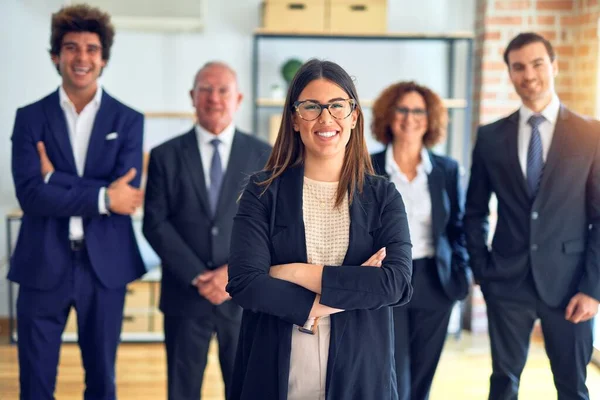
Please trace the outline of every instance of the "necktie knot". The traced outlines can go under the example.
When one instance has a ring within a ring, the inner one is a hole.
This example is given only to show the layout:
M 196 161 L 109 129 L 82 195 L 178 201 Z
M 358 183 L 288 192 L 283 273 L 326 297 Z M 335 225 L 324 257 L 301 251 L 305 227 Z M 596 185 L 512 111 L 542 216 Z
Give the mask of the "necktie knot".
M 216 151 L 218 147 L 221 143 L 221 141 L 219 139 L 215 138 L 210 141 L 210 143 L 214 148 Z
M 528 124 L 534 129 L 538 128 L 540 124 L 544 122 L 546 120 L 544 116 L 540 114 L 533 114 L 528 120 Z

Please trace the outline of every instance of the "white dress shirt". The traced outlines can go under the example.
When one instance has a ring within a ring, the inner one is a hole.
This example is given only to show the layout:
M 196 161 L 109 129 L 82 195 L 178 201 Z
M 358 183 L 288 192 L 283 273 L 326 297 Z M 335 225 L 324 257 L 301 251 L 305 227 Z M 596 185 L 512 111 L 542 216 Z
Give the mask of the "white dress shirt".
M 225 174 L 229 159 L 233 140 L 235 132 L 235 125 L 232 123 L 217 135 L 213 134 L 197 124 L 195 127 L 204 175 L 207 189 L 210 189 L 210 168 L 215 148 L 210 142 L 214 139 L 219 139 L 221 142 L 218 147 L 219 154 L 221 159 L 223 175 Z
M 544 162 L 546 162 L 547 157 L 551 144 L 554 132 L 560 106 L 560 102 L 556 94 L 551 101 L 540 114 L 544 116 L 545 120 L 538 127 L 540 134 L 542 145 Z M 529 144 L 531 137 L 532 129 L 528 122 L 529 118 L 535 113 L 523 104 L 519 110 L 518 146 L 518 152 L 519 162 L 524 176 L 526 179 L 527 169 L 527 156 Z
M 387 146 L 385 164 L 387 173 L 401 195 L 406 209 L 410 235 L 412 244 L 412 259 L 418 259 L 432 257 L 436 254 L 433 242 L 432 221 L 432 206 L 428 183 L 428 175 L 433 169 L 428 151 L 424 147 L 421 152 L 421 161 L 417 167 L 417 176 L 410 182 L 405 174 L 401 171 L 394 159 L 393 150 L 393 146 Z
M 61 85 L 59 89 L 59 97 L 60 105 L 64 113 L 66 121 L 77 172 L 80 177 L 83 175 L 88 148 L 91 135 L 95 119 L 100 106 L 102 95 L 102 88 L 99 86 L 94 97 L 83 109 L 79 114 L 76 111 L 75 107 Z M 71 217 L 69 221 L 69 240 L 78 240 L 83 239 L 84 235 L 83 223 L 81 217 Z M 99 192 L 98 201 L 99 212 L 103 214 L 107 213 L 104 200 L 104 195 L 106 188 L 101 188 Z M 46 182 L 50 181 L 51 173 L 45 177 Z

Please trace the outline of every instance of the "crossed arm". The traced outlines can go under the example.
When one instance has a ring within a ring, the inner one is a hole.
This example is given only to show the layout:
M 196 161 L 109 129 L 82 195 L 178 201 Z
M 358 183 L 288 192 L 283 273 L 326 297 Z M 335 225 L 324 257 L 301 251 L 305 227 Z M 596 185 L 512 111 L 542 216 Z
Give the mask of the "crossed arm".
M 262 188 L 254 190 L 247 189 L 242 196 L 232 232 L 228 291 L 235 302 L 247 310 L 269 314 L 294 324 L 302 326 L 308 318 L 327 315 L 344 310 L 371 309 L 401 304 L 408 301 L 412 293 L 410 282 L 412 275 L 409 237 L 405 211 L 399 195 L 390 200 L 380 218 L 385 223 L 376 235 L 375 243 L 383 243 L 386 247 L 375 254 L 361 266 L 349 266 L 337 267 L 296 263 L 271 266 L 269 226 L 269 211 L 257 194 Z

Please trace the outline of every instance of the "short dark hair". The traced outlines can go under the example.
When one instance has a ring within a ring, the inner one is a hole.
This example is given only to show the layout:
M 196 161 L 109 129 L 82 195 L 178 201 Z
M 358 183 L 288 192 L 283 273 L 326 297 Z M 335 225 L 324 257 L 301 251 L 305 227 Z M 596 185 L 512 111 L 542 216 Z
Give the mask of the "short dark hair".
M 527 32 L 519 34 L 510 41 L 504 53 L 504 60 L 507 66 L 510 68 L 509 60 L 508 58 L 510 51 L 517 50 L 529 44 L 534 43 L 543 43 L 546 49 L 550 59 L 553 63 L 556 57 L 554 50 L 551 44 L 547 39 L 540 35 L 534 32 Z
M 78 4 L 61 8 L 58 12 L 52 14 L 51 23 L 50 54 L 54 56 L 59 56 L 64 36 L 68 33 L 73 32 L 87 32 L 96 33 L 99 37 L 102 47 L 102 57 L 104 61 L 108 61 L 110 57 L 110 52 L 114 39 L 115 31 L 110 19 L 110 15 L 102 11 L 98 8 L 92 7 L 86 4 Z

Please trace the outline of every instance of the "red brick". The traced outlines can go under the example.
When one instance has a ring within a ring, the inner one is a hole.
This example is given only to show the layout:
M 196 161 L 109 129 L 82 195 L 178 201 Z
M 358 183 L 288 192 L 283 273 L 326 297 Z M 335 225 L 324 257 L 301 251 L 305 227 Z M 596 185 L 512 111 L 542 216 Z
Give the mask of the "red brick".
M 529 8 L 531 5 L 531 1 L 525 0 L 496 0 L 493 7 L 497 10 L 523 10 Z
M 586 39 L 595 39 L 597 36 L 597 31 L 596 27 L 591 27 L 593 28 L 588 28 L 584 29 L 583 34 L 583 38 Z
M 498 31 L 494 31 L 490 32 L 485 32 L 484 35 L 484 40 L 500 40 L 501 38 L 501 33 Z
M 578 56 L 585 56 L 589 54 L 591 49 L 590 48 L 589 46 L 585 45 L 580 45 L 576 50 L 577 57 Z
M 557 55 L 561 57 L 570 56 L 574 55 L 574 47 L 570 45 L 562 45 L 560 46 L 555 46 L 554 49 Z
M 501 84 L 502 82 L 502 77 L 500 76 L 494 75 L 492 76 L 485 76 L 482 80 L 483 85 L 494 85 Z
M 537 33 L 539 34 L 548 40 L 551 41 L 555 40 L 557 36 L 557 32 L 553 31 L 538 31 Z
M 576 16 L 572 16 L 570 15 L 568 16 L 564 16 L 560 17 L 560 24 L 563 26 L 570 26 L 575 25 L 580 23 L 580 18 Z
M 481 96 L 484 100 L 493 100 L 497 99 L 497 92 L 483 92 Z
M 522 25 L 523 23 L 523 18 L 518 16 L 493 16 L 485 18 L 485 23 L 487 26 L 492 25 Z
M 510 92 L 508 98 L 509 96 L 509 100 L 513 100 L 518 101 L 520 100 L 520 98 L 516 92 Z
M 554 25 L 556 22 L 556 17 L 552 16 L 538 16 L 537 19 L 537 24 L 540 25 Z
M 541 0 L 536 2 L 536 10 L 552 10 L 561 11 L 572 10 L 574 6 L 573 0 Z
M 482 66 L 482 70 L 485 71 L 506 71 L 506 66 L 503 62 L 493 61 L 485 61 L 484 59 Z
M 570 63 L 566 61 L 564 61 L 558 60 L 558 66 L 559 70 L 564 71 L 568 71 L 569 69 Z

